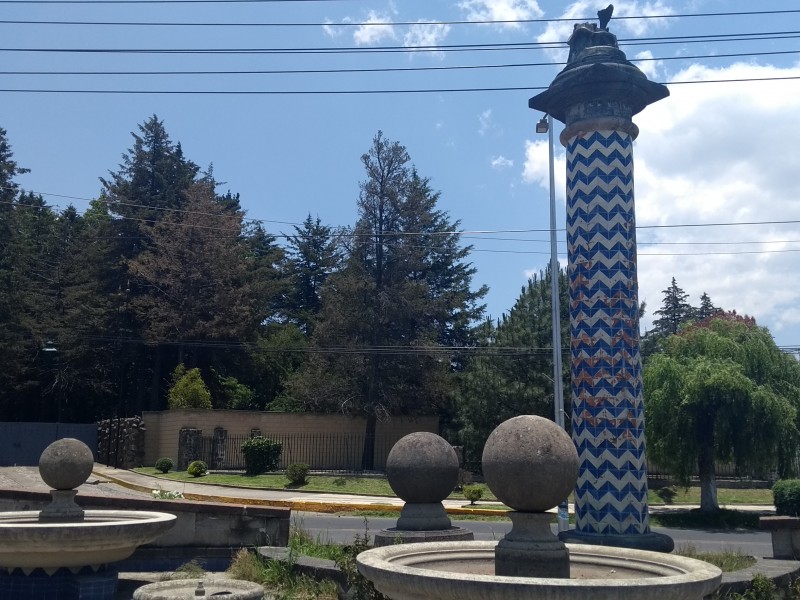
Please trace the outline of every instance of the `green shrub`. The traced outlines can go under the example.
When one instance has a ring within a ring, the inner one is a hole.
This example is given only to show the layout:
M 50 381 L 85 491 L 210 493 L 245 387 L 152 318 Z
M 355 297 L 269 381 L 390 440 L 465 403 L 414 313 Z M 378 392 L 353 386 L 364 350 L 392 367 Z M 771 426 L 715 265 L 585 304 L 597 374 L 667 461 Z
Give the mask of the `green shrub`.
M 308 475 L 310 469 L 309 465 L 304 463 L 293 463 L 286 468 L 286 477 L 290 482 L 292 484 L 297 485 L 306 484 Z
M 774 600 L 775 598 L 782 597 L 777 595 L 777 587 L 771 579 L 764 575 L 759 573 L 754 575 L 750 583 L 750 587 L 742 594 L 734 593 L 727 597 L 733 600 Z
M 469 500 L 471 505 L 473 505 L 482 498 L 484 491 L 483 486 L 475 484 L 476 485 L 468 485 L 464 486 L 463 491 L 464 497 Z
M 796 516 L 800 515 L 800 480 L 796 479 L 777 481 L 772 489 L 774 503 L 777 515 L 792 516 Z
M 200 477 L 206 475 L 208 471 L 208 468 L 206 463 L 200 460 L 196 460 L 189 464 L 187 469 L 187 473 L 193 477 Z
M 262 436 L 255 436 L 242 443 L 241 450 L 245 460 L 246 470 L 246 474 L 252 476 L 276 470 L 280 459 L 282 448 L 281 443 L 266 438 Z
M 164 457 L 159 459 L 155 463 L 155 469 L 162 473 L 166 473 L 173 469 L 174 465 L 173 461 L 170 458 Z
M 168 404 L 170 409 L 212 409 L 211 395 L 198 368 L 187 370 L 183 364 L 179 364 L 174 371 L 172 377 L 172 384 L 168 392 Z

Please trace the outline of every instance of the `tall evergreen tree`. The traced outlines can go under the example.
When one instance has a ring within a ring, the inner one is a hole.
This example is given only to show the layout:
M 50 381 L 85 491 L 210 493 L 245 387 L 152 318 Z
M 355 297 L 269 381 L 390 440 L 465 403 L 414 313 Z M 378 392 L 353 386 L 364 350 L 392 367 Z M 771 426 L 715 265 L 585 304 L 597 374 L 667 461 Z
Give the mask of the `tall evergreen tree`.
M 129 262 L 130 271 L 144 292 L 131 300 L 140 322 L 144 324 L 144 334 L 150 343 L 176 345 L 179 351 L 176 361 L 191 366 L 210 367 L 211 357 L 202 352 L 203 342 L 234 342 L 247 339 L 268 316 L 265 310 L 274 291 L 269 286 L 269 277 L 264 273 L 266 260 L 257 258 L 243 235 L 243 214 L 218 203 L 211 183 L 201 182 L 193 185 L 187 192 L 182 211 L 170 213 L 153 225 L 142 227 L 148 241 L 148 249 Z M 265 252 L 268 238 L 261 240 L 260 250 Z M 273 246 L 272 253 L 276 256 L 280 251 Z
M 368 470 L 372 465 L 374 435 L 378 419 L 392 414 L 434 413 L 449 410 L 452 393 L 452 351 L 444 345 L 468 345 L 474 341 L 469 325 L 479 319 L 484 307 L 479 303 L 487 289 L 470 290 L 474 269 L 464 261 L 471 248 L 460 248 L 458 236 L 451 233 L 459 225 L 435 207 L 439 196 L 431 191 L 428 179 L 420 178 L 410 164 L 410 158 L 404 146 L 388 140 L 379 131 L 368 153 L 362 156 L 367 178 L 361 183 L 358 204 L 359 219 L 352 232 L 343 269 L 330 276 L 323 291 L 321 317 L 312 337 L 312 352 L 307 369 L 291 382 L 289 393 L 306 409 L 334 411 L 365 415 L 367 423 L 363 465 Z
M 687 300 L 688 296 L 677 284 L 674 276 L 671 281 L 671 285 L 666 289 L 662 291 L 664 297 L 661 308 L 656 310 L 654 314 L 660 316 L 654 322 L 654 332 L 661 334 L 671 335 L 678 333 L 680 326 L 691 318 L 693 312 L 691 306 Z
M 131 132 L 135 142 L 132 148 L 124 154 L 118 171 L 110 173 L 110 179 L 101 178 L 104 190 L 113 213 L 123 218 L 133 220 L 131 228 L 135 229 L 137 223 L 158 221 L 169 210 L 179 209 L 183 203 L 183 192 L 196 180 L 199 170 L 197 165 L 184 157 L 180 143 L 175 144 L 171 141 L 162 122 L 154 115 L 139 127 L 139 134 Z
M 318 216 L 315 221 L 309 214 L 301 226 L 295 226 L 295 234 L 287 237 L 288 246 L 287 251 L 288 258 L 286 268 L 289 280 L 288 292 L 284 310 L 290 320 L 298 325 L 301 331 L 308 335 L 312 333 L 314 323 L 322 307 L 321 291 L 327 279 L 338 267 L 341 261 L 341 252 L 332 228 L 321 223 Z
M 704 291 L 700 298 L 700 306 L 694 309 L 693 312 L 695 319 L 699 320 L 703 320 L 721 312 L 721 309 L 715 307 L 707 293 Z
M 154 115 L 138 127 L 139 133 L 132 132 L 133 146 L 123 156 L 118 171 L 110 172 L 108 178 L 100 178 L 103 188 L 102 194 L 113 216 L 118 240 L 117 250 L 123 260 L 114 262 L 118 268 L 111 275 L 113 289 L 129 289 L 128 300 L 124 305 L 124 320 L 130 325 L 131 337 L 140 339 L 145 336 L 147 324 L 137 320 L 137 315 L 132 312 L 136 300 L 148 292 L 138 286 L 139 280 L 128 271 L 129 262 L 148 248 L 148 238 L 142 229 L 152 226 L 165 217 L 183 208 L 184 193 L 198 177 L 199 167 L 184 156 L 180 143 L 172 143 L 162 120 Z M 164 360 L 175 363 L 176 357 L 167 355 L 174 349 L 158 345 L 129 347 L 133 353 L 129 358 L 136 367 L 134 389 L 151 391 L 147 403 L 140 397 L 137 401 L 137 408 L 158 408 L 160 395 L 166 383 L 170 366 L 164 367 Z

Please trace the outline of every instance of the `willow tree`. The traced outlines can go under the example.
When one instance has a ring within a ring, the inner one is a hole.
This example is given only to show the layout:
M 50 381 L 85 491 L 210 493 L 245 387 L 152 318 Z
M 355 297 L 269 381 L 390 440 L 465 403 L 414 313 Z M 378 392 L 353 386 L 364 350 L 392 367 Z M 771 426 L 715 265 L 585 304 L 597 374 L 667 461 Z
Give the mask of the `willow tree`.
M 666 339 L 664 352 L 651 358 L 644 369 L 644 385 L 648 450 L 652 459 L 667 469 L 682 483 L 687 484 L 694 473 L 698 474 L 701 487 L 701 511 L 719 511 L 716 487 L 715 461 L 733 462 L 741 473 L 777 469 L 784 476 L 789 464 L 787 458 L 794 454 L 798 439 L 797 417 L 800 404 L 800 364 L 792 357 L 780 351 L 767 330 L 756 326 L 754 320 L 731 313 L 725 313 L 697 323 Z

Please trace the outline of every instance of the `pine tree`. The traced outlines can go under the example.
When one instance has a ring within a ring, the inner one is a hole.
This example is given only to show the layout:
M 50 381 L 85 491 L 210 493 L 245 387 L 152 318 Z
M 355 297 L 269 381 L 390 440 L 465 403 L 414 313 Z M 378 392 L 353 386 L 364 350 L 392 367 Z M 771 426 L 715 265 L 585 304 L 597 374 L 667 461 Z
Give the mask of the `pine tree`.
M 450 410 L 453 386 L 453 355 L 444 345 L 466 345 L 474 342 L 470 325 L 480 318 L 484 307 L 479 302 L 487 289 L 470 290 L 474 269 L 464 261 L 470 249 L 460 247 L 458 236 L 451 233 L 459 225 L 436 207 L 438 195 L 431 191 L 429 182 L 414 171 L 405 147 L 377 133 L 369 152 L 361 156 L 367 176 L 361 185 L 358 203 L 359 218 L 351 233 L 343 268 L 329 277 L 323 291 L 320 318 L 311 340 L 314 351 L 304 372 L 292 380 L 288 394 L 304 408 L 365 415 L 367 423 L 363 468 L 371 469 L 376 420 L 392 414 L 439 413 Z
M 704 320 L 722 311 L 716 307 L 715 307 L 707 293 L 704 291 L 700 298 L 700 306 L 692 311 L 696 320 Z
M 653 332 L 657 334 L 666 335 L 670 335 L 678 333 L 681 325 L 690 320 L 693 314 L 692 306 L 687 302 L 688 294 L 678 286 L 673 276 L 670 287 L 662 291 L 664 298 L 661 308 L 653 313 L 660 316 L 653 323 L 654 327 Z
M 321 291 L 327 279 L 338 267 L 341 261 L 341 252 L 332 228 L 321 223 L 319 216 L 314 221 L 309 213 L 301 227 L 295 226 L 295 235 L 287 236 L 288 246 L 287 252 L 288 256 L 286 268 L 289 280 L 288 295 L 283 309 L 290 321 L 297 324 L 301 331 L 309 336 L 313 331 L 313 325 L 322 307 Z

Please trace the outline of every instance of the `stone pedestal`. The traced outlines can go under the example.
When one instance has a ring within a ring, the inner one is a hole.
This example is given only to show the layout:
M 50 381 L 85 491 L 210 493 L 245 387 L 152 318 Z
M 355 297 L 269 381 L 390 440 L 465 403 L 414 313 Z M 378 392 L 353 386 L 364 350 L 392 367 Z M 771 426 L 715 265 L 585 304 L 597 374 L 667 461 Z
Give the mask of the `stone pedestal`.
M 75 502 L 76 490 L 50 490 L 52 502 L 40 511 L 39 516 L 39 521 L 44 522 L 59 522 L 66 523 L 79 522 L 84 520 L 84 510 Z
M 402 543 L 430 541 L 462 541 L 475 539 L 471 531 L 453 526 L 442 503 L 454 488 L 458 477 L 459 463 L 454 449 L 446 440 L 432 433 L 419 432 L 406 435 L 394 445 L 387 459 L 387 478 L 393 490 L 405 502 L 395 528 L 382 529 L 375 537 L 374 546 L 383 546 Z
M 499 541 L 495 550 L 495 574 L 499 576 L 557 578 L 570 578 L 569 552 L 565 545 L 552 532 L 550 524 L 554 516 L 548 513 L 529 513 L 514 511 L 509 513 L 513 525 L 512 530 Z

